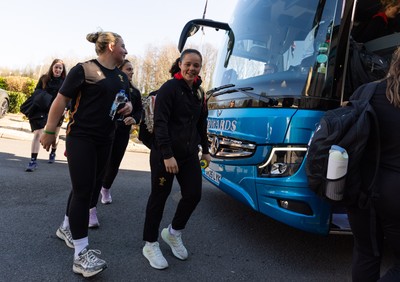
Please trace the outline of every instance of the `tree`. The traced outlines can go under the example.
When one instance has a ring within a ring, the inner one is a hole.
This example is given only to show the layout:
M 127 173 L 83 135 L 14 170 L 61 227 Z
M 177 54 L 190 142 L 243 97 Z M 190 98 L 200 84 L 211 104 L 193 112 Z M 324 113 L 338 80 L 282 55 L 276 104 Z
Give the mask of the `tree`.
M 171 42 L 159 47 L 149 45 L 146 52 L 143 57 L 134 55 L 128 55 L 127 59 L 131 61 L 134 67 L 133 82 L 138 88 L 143 95 L 147 95 L 151 92 L 158 89 L 164 82 L 171 78 L 169 71 L 172 64 L 180 55 L 176 45 Z M 203 81 L 202 87 L 207 90 L 211 87 L 212 77 L 214 72 L 217 54 L 217 49 L 208 43 L 200 47 L 198 46 L 188 45 L 187 48 L 193 48 L 198 50 L 202 53 L 203 59 L 203 63 L 202 70 L 200 74 Z M 35 66 L 27 66 L 23 71 L 0 67 L 0 76 L 12 76 L 17 73 L 32 78 L 37 79 L 39 74 L 47 71 L 54 58 L 47 57 L 44 64 Z M 93 57 L 87 57 L 82 59 L 66 57 L 63 60 L 66 65 L 67 72 L 78 63 L 92 59 Z
M 206 91 L 210 89 L 212 85 L 212 78 L 214 73 L 217 57 L 217 49 L 210 44 L 208 43 L 203 46 L 203 48 L 199 51 L 201 51 L 203 58 L 203 64 L 202 68 L 201 75 L 203 82 L 202 86 Z

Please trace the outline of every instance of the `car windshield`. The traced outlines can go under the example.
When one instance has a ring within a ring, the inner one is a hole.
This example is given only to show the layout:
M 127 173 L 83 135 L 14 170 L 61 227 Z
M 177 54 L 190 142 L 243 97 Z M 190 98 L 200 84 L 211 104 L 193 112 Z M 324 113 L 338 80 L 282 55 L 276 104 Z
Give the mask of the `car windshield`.
M 213 83 L 217 87 L 223 85 L 232 84 L 236 87 L 250 87 L 254 89 L 250 92 L 263 96 L 281 98 L 296 98 L 307 95 L 313 97 L 312 79 L 316 80 L 317 75 L 321 85 L 326 80 L 333 28 L 340 22 L 341 10 L 341 1 L 299 0 L 241 0 L 238 4 L 230 24 L 235 36 L 235 42 L 232 54 L 226 67 L 224 67 L 225 53 L 220 56 Z M 238 91 L 227 95 L 221 95 L 211 101 L 210 105 L 216 100 L 237 100 L 244 99 L 248 102 L 248 94 Z M 263 102 L 255 104 L 259 107 Z M 227 50 L 224 46 L 221 50 Z

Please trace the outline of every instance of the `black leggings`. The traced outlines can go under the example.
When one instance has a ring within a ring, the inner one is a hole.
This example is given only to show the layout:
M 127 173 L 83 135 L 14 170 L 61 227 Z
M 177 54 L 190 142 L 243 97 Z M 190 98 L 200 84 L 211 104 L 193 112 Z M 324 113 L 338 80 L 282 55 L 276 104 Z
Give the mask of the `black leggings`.
M 74 240 L 83 238 L 88 236 L 89 208 L 95 191 L 96 183 L 100 183 L 103 177 L 111 146 L 111 142 L 107 143 L 96 141 L 89 137 L 76 137 L 67 135 L 66 144 L 66 149 L 68 153 L 68 163 L 72 187 L 67 206 L 66 214 L 69 218 L 71 232 Z
M 107 189 L 111 188 L 112 185 L 118 173 L 120 165 L 125 153 L 129 140 L 130 134 L 130 130 L 131 126 L 127 126 L 119 122 L 115 133 L 115 137 L 112 146 L 111 153 L 103 181 L 102 186 Z
M 376 237 L 380 256 L 374 256 L 371 240 L 370 225 L 370 210 L 353 209 L 349 209 L 348 214 L 350 223 L 354 237 L 354 241 L 352 274 L 353 282 L 398 281 L 400 281 L 400 191 L 399 186 L 400 174 L 390 170 L 380 169 L 380 173 L 376 183 L 380 186 L 378 189 L 380 196 L 376 204 L 376 212 L 377 216 L 376 225 Z M 380 268 L 383 252 L 384 238 L 386 238 L 389 247 L 390 247 L 394 257 L 394 261 L 393 265 L 384 275 L 380 280 Z
M 175 175 L 170 173 L 166 172 L 162 156 L 158 151 L 152 148 L 150 155 L 151 177 L 151 193 L 149 197 L 147 205 L 143 236 L 143 241 L 154 242 L 158 240 L 159 227 L 161 222 L 166 201 L 171 191 Z M 172 227 L 176 230 L 180 230 L 184 229 L 191 215 L 195 209 L 201 198 L 202 182 L 202 178 L 200 164 L 197 152 L 190 157 L 182 161 L 177 160 L 179 168 L 179 172 L 176 176 L 179 184 L 182 197 L 179 202 L 172 222 Z
M 131 126 L 127 126 L 121 122 L 118 123 L 110 153 L 109 158 L 103 179 L 102 181 L 96 184 L 96 189 L 92 199 L 90 208 L 96 207 L 97 205 L 100 193 L 102 187 L 109 189 L 112 185 L 118 173 L 120 164 L 123 158 L 129 141 L 130 133 Z

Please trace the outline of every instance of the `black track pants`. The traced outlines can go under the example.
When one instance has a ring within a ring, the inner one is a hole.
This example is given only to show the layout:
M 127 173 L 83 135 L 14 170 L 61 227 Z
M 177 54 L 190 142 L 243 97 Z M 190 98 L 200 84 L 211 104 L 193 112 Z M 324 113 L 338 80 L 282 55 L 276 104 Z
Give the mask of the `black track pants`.
M 166 172 L 162 157 L 158 151 L 152 149 L 150 154 L 151 176 L 151 193 L 148 200 L 146 211 L 146 216 L 143 235 L 143 241 L 154 242 L 158 240 L 159 229 L 163 214 L 166 201 L 171 191 L 173 182 L 175 175 Z M 178 162 L 179 172 L 176 177 L 179 184 L 182 197 L 179 202 L 172 222 L 172 227 L 177 230 L 184 229 L 191 215 L 195 209 L 201 198 L 202 182 L 202 178 L 200 164 L 197 153 L 186 159 Z
M 119 123 L 116 130 L 108 161 L 103 179 L 99 182 L 96 183 L 96 189 L 93 196 L 90 208 L 96 207 L 97 205 L 100 193 L 102 187 L 110 189 L 118 173 L 121 162 L 123 158 L 129 141 L 130 133 L 130 127 L 123 124 Z
M 379 172 L 379 176 L 376 183 L 379 185 L 378 189 L 380 196 L 375 205 L 376 209 L 376 238 L 378 245 L 380 257 L 374 256 L 371 241 L 370 222 L 370 210 L 353 209 L 349 209 L 348 213 L 350 223 L 354 237 L 353 261 L 352 272 L 353 282 L 400 281 L 400 185 L 399 187 L 400 174 L 388 169 L 381 168 Z M 380 279 L 380 267 L 383 253 L 384 237 L 393 255 L 394 261 L 392 266 Z

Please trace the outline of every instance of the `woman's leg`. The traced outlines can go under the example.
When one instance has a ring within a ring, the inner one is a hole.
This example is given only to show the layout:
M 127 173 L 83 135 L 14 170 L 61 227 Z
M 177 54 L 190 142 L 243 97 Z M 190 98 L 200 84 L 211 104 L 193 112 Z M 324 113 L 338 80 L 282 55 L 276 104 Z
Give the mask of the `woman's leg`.
M 33 131 L 33 136 L 31 144 L 31 157 L 27 167 L 26 167 L 25 171 L 29 172 L 33 172 L 37 167 L 37 160 L 38 154 L 40 147 L 40 138 L 43 131 L 43 129 L 36 129 L 34 130 Z
M 36 157 L 38 153 L 40 148 L 40 138 L 43 132 L 43 128 L 41 129 L 37 129 L 33 131 L 33 137 L 31 145 L 31 153 L 36 155 Z
M 126 151 L 127 146 L 129 142 L 130 132 L 128 127 L 124 125 L 119 125 L 117 128 L 114 139 L 112 148 L 111 153 L 103 181 L 102 186 L 103 188 L 110 189 L 118 173 L 120 165 Z M 124 128 L 120 128 L 123 126 Z
M 104 174 L 105 167 L 107 160 L 110 147 L 110 144 L 96 144 L 93 140 L 77 137 L 68 136 L 67 139 L 68 162 L 72 186 L 72 193 L 69 205 L 68 213 L 71 232 L 74 240 L 87 237 L 88 233 L 89 209 L 93 193 L 94 193 L 96 181 L 101 181 Z
M 380 178 L 378 183 L 380 184 L 379 191 L 379 196 L 377 206 L 377 211 L 381 220 L 383 231 L 387 242 L 387 246 L 389 247 L 394 259 L 392 267 L 389 269 L 379 281 L 383 281 L 387 282 L 392 281 L 400 281 L 400 207 L 399 203 L 400 193 L 398 182 L 400 178 L 400 174 L 390 170 L 386 170 L 380 169 Z
M 163 160 L 161 155 L 157 150 L 152 150 L 150 153 L 151 179 L 151 193 L 149 197 L 146 209 L 146 213 L 143 236 L 143 240 L 147 242 L 156 242 L 158 238 L 160 222 L 161 222 L 166 201 L 171 191 L 174 177 L 174 174 L 166 172 Z
M 180 230 L 184 229 L 191 215 L 197 206 L 201 199 L 202 185 L 202 179 L 200 163 L 197 154 L 184 162 L 179 164 L 179 172 L 176 177 L 180 185 L 181 193 L 182 197 L 179 203 L 175 214 L 172 223 L 172 228 L 176 230 Z
M 59 140 L 59 133 L 64 120 L 64 115 L 63 115 L 58 124 L 55 131 L 56 140 L 55 144 L 52 145 L 50 155 L 49 153 L 49 158 L 48 163 L 54 163 L 56 155 L 56 152 Z
M 353 235 L 354 241 L 352 265 L 352 282 L 374 282 L 378 280 L 380 276 L 380 269 L 383 247 L 383 236 L 378 221 L 377 224 L 376 239 L 378 243 L 378 247 L 380 256 L 375 256 L 372 244 L 370 225 L 371 224 L 370 217 L 370 209 L 365 209 L 352 208 L 348 210 L 348 216 Z

